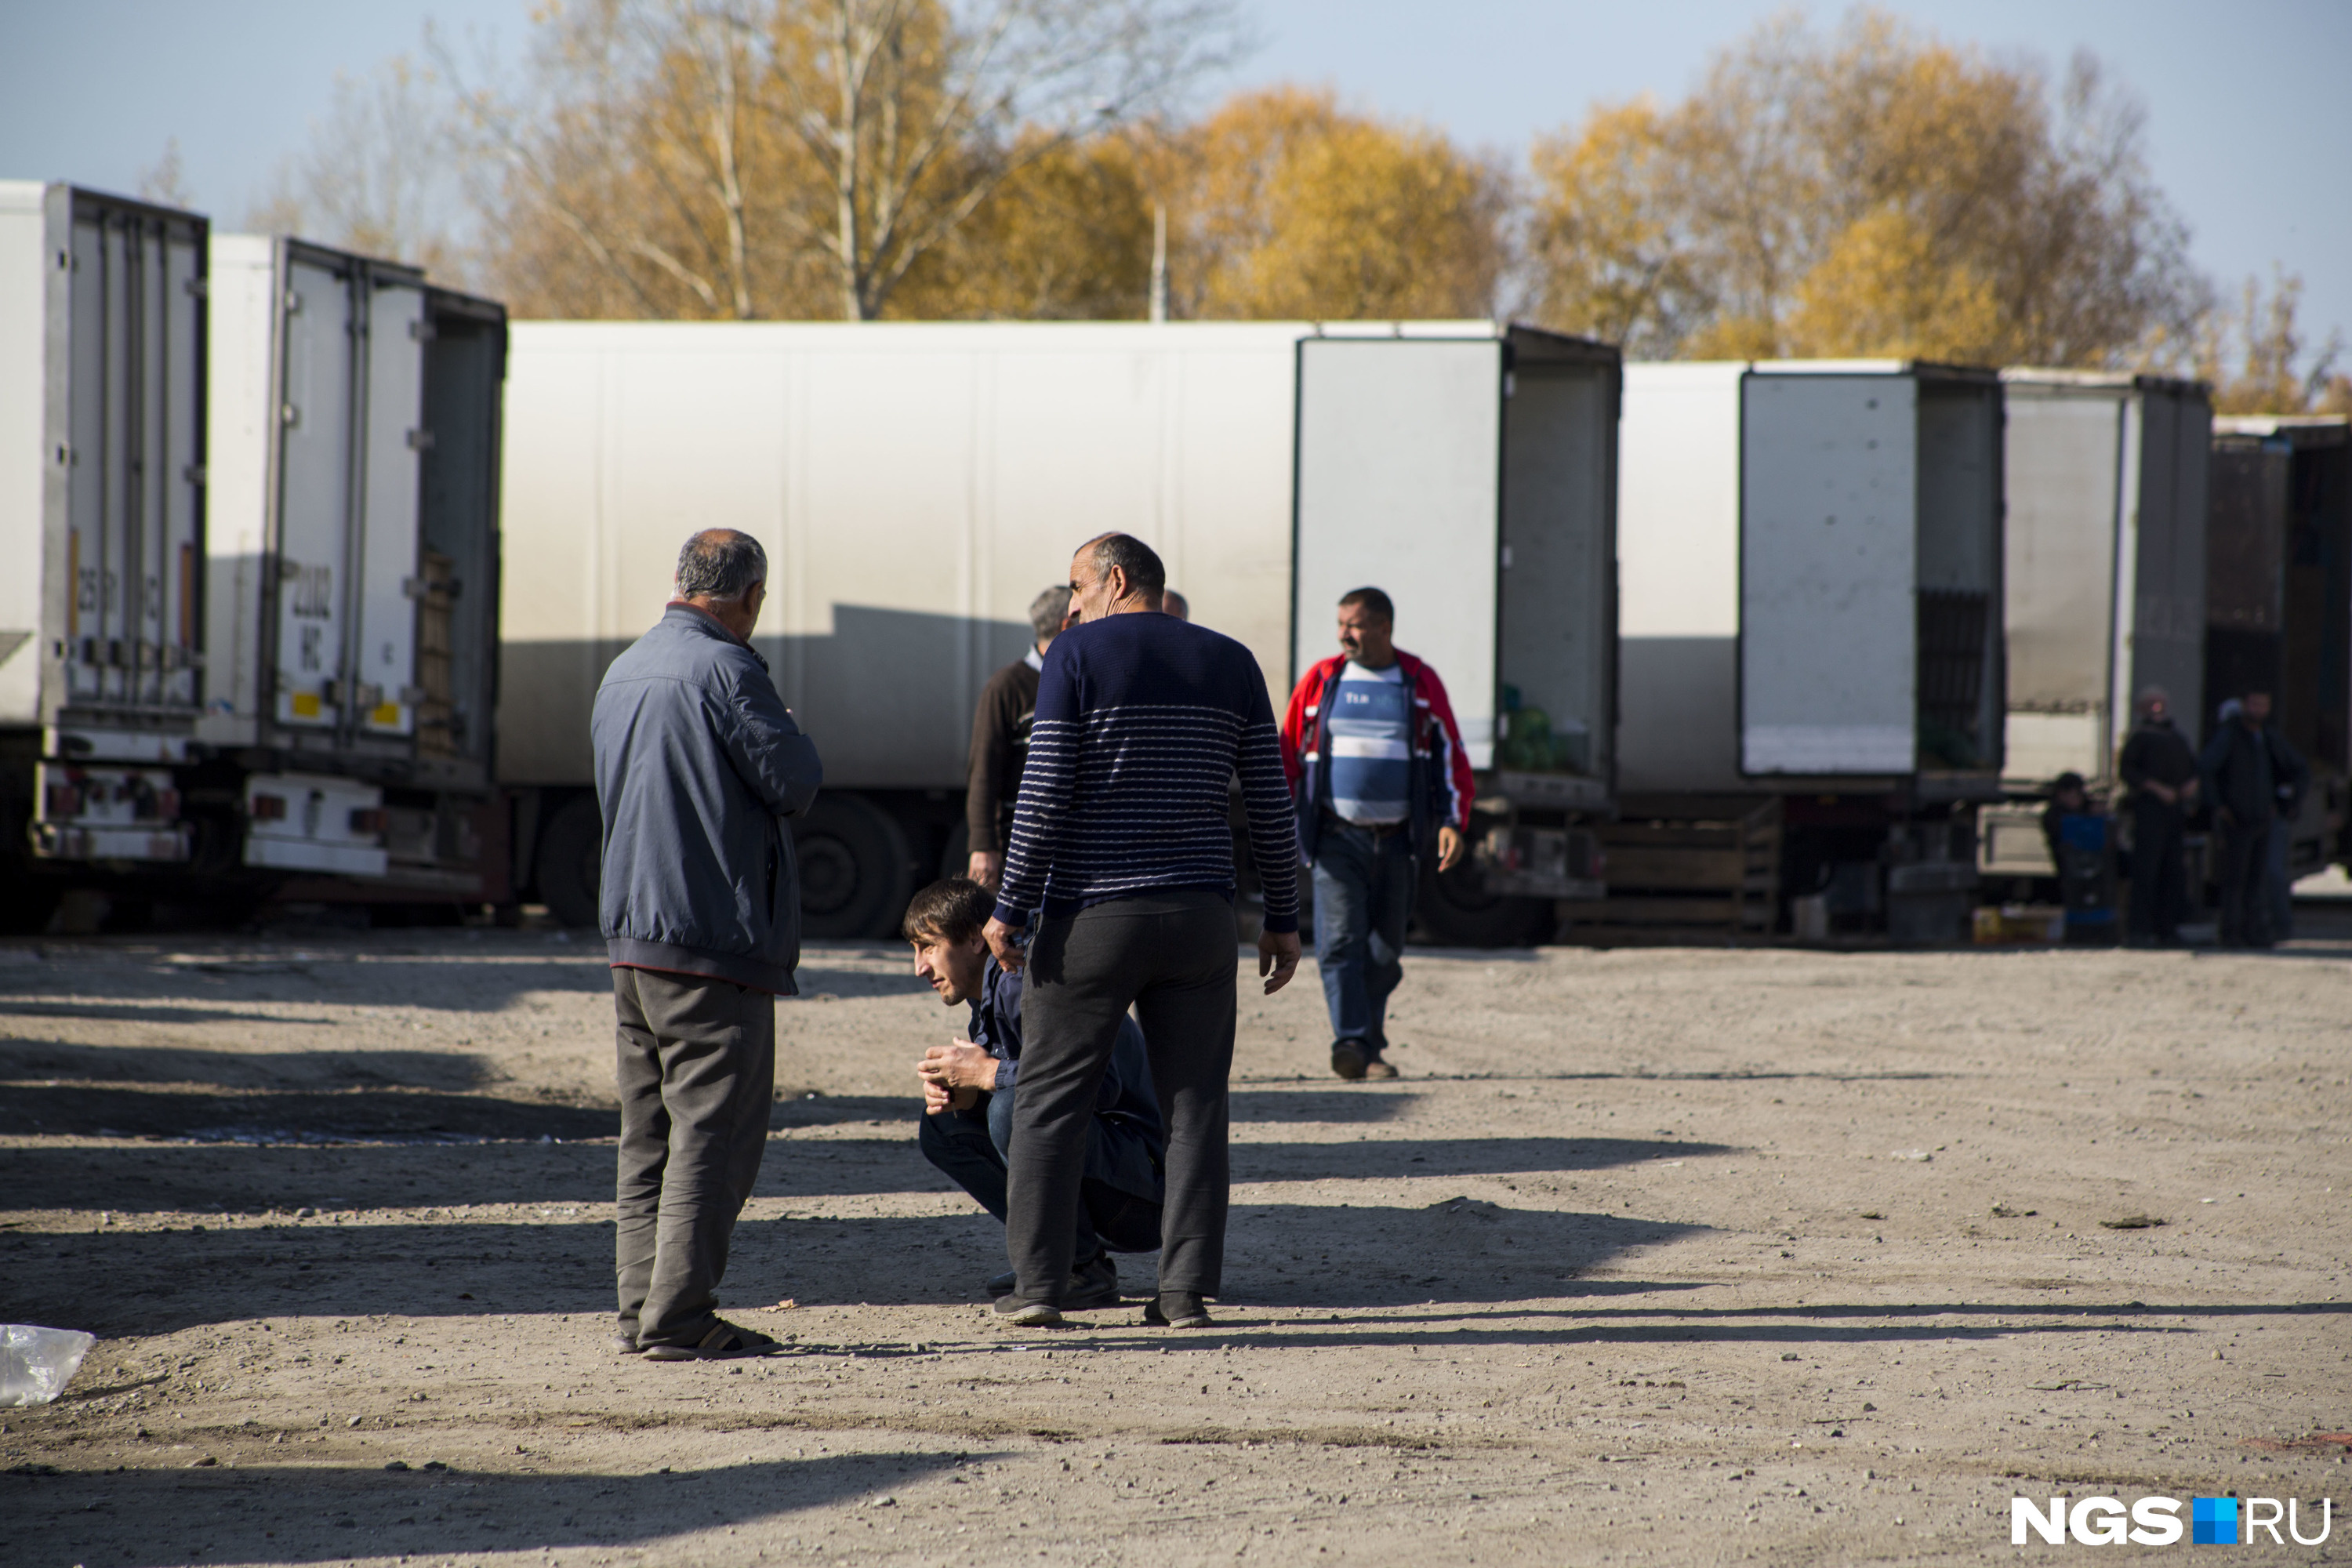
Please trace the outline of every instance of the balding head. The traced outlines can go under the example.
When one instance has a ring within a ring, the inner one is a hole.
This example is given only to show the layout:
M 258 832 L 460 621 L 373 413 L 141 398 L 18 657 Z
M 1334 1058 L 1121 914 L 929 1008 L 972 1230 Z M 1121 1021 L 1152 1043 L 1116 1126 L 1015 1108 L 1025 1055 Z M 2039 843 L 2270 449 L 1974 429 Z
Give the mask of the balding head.
M 748 642 L 763 604 L 768 569 L 763 549 L 753 537 L 735 530 L 714 527 L 693 534 L 680 550 L 675 579 L 675 601 L 690 605 L 719 622 L 738 638 Z
M 1160 557 L 1148 545 L 1126 533 L 1112 532 L 1099 535 L 1082 545 L 1073 560 L 1070 584 L 1074 606 L 1083 621 L 1093 621 L 1112 614 L 1160 610 L 1166 574 Z

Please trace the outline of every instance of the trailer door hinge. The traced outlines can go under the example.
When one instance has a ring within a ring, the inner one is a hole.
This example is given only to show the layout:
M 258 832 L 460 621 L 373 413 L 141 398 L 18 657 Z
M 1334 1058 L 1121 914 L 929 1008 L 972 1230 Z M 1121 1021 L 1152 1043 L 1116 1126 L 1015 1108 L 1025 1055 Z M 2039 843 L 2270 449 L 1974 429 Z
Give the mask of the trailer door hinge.
M 192 485 L 202 487 L 207 484 L 207 472 L 205 464 L 192 463 L 184 466 L 183 473 L 184 480 Z
M 412 339 L 421 342 L 433 341 L 436 335 L 435 326 L 431 321 L 422 319 L 418 319 L 410 322 L 408 330 Z
M 436 442 L 432 430 L 419 427 L 407 431 L 407 444 L 413 449 L 420 452 L 430 450 Z
M 206 279 L 202 278 L 191 278 L 184 282 L 185 291 L 193 298 L 203 300 L 208 297 L 208 284 Z
M 299 409 L 295 404 L 289 402 L 281 406 L 281 424 L 289 428 L 299 426 Z
M 284 293 L 283 307 L 285 313 L 290 315 L 299 313 L 302 305 L 302 295 L 297 290 L 289 289 Z

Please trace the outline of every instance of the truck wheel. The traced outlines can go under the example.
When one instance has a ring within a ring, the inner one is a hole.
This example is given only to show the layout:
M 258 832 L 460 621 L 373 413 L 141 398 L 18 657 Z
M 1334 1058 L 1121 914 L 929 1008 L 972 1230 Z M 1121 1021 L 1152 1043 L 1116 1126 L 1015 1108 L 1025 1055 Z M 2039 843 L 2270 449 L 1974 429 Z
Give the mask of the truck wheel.
M 1420 925 L 1431 939 L 1443 944 L 1473 947 L 1512 947 L 1534 945 L 1550 936 L 1554 923 L 1552 905 L 1549 900 L 1493 895 L 1486 892 L 1474 860 L 1466 855 L 1463 862 L 1444 875 L 1434 874 L 1432 863 L 1424 863 L 1419 881 L 1416 913 Z
M 597 802 L 593 793 L 577 795 L 554 813 L 541 830 L 535 858 L 534 876 L 540 898 L 555 920 L 567 928 L 593 928 L 598 926 L 602 822 Z
M 37 876 L 16 869 L 19 863 L 1 862 L 8 871 L 9 891 L 0 899 L 0 936 L 34 935 L 44 932 L 61 902 L 67 884 L 60 879 Z
M 793 821 L 804 935 L 814 938 L 869 938 L 893 935 L 911 891 L 908 846 L 902 830 L 891 816 L 858 795 L 822 795 L 808 814 Z

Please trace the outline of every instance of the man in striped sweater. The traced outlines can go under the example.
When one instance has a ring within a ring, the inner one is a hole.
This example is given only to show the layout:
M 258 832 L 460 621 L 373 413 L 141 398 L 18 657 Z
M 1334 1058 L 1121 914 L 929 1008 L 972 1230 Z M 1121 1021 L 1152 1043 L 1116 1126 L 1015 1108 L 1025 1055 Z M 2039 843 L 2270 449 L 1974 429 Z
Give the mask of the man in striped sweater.
M 1233 900 L 1236 883 L 1227 812 L 1231 780 L 1238 773 L 1265 904 L 1259 967 L 1268 994 L 1288 983 L 1299 961 L 1297 836 L 1270 701 L 1257 662 L 1239 642 L 1161 613 L 1165 569 L 1150 548 L 1125 534 L 1105 534 L 1079 549 L 1070 583 L 1080 621 L 1046 653 L 1001 894 L 984 935 L 1003 968 L 1025 973 L 1024 1057 L 1009 1157 L 1007 1244 L 1017 1283 L 994 1310 L 1018 1327 L 1055 1324 L 1070 1281 L 1076 1212 L 1097 1084 L 1129 1006 L 1136 1010 L 1167 1126 L 1162 1242 L 1158 1289 L 1145 1319 L 1180 1328 L 1208 1325 L 1204 1299 L 1219 1294 L 1229 1197 L 1228 1085 L 1236 1022 Z

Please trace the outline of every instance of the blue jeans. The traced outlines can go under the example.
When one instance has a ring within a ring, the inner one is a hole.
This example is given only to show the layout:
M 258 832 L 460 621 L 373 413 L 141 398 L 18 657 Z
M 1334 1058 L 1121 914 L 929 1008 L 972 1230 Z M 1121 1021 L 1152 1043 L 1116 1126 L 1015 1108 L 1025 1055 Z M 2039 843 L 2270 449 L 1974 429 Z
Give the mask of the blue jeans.
M 946 1112 L 920 1117 L 918 1145 L 927 1161 L 954 1182 L 1002 1224 L 1008 1213 L 1008 1163 L 1014 1095 L 983 1095 L 971 1112 Z M 1161 1206 L 1120 1192 L 1102 1181 L 1081 1180 L 1073 1258 L 1078 1266 L 1091 1260 L 1101 1251 L 1139 1252 L 1156 1250 L 1160 1245 Z
M 1402 956 L 1415 894 L 1417 867 L 1402 826 L 1381 833 L 1327 816 L 1320 826 L 1312 873 L 1316 952 L 1335 1040 L 1360 1040 L 1373 1056 L 1386 1048 L 1384 1021 L 1387 1001 L 1402 977 Z

